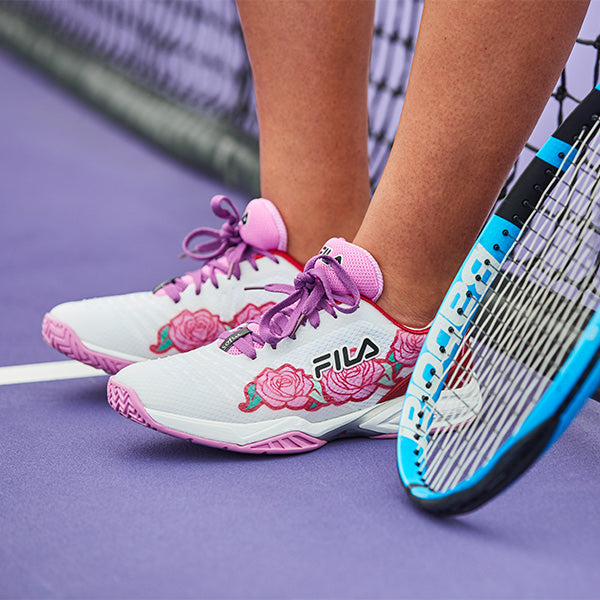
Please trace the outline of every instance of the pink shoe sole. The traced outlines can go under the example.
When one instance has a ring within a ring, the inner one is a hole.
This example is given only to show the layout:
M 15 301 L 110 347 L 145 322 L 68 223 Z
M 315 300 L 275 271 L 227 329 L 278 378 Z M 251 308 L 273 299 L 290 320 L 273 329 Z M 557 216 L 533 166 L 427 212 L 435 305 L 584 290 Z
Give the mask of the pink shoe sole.
M 150 417 L 141 402 L 136 392 L 124 385 L 116 382 L 111 379 L 108 384 L 108 402 L 114 410 L 126 417 L 151 429 L 196 443 L 211 447 L 239 452 L 257 454 L 290 454 L 311 451 L 322 446 L 327 442 L 298 431 L 290 432 L 255 442 L 243 445 L 234 444 L 203 438 L 174 430 L 159 424 Z
M 73 329 L 53 317 L 49 314 L 46 314 L 42 324 L 42 334 L 44 339 L 49 345 L 63 354 L 80 362 L 102 370 L 111 375 L 116 373 L 133 362 L 124 360 L 90 350 L 83 344 Z

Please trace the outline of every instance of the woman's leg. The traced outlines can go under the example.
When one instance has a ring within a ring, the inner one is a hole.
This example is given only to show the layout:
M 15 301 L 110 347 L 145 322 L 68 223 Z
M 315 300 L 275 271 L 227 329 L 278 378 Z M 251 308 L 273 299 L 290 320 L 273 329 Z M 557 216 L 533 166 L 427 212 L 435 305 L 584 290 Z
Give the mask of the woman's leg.
M 277 204 L 289 231 L 289 252 L 302 262 L 317 252 L 324 241 L 336 234 L 353 239 L 362 221 L 370 198 L 367 143 L 368 133 L 367 94 L 370 51 L 373 26 L 374 0 L 238 0 L 238 6 L 255 82 L 260 136 L 261 178 L 262 195 Z
M 379 305 L 406 325 L 424 326 L 431 320 L 448 286 L 471 246 L 517 157 L 544 107 L 570 52 L 588 5 L 587 0 L 426 0 L 422 22 L 405 102 L 393 149 L 386 168 L 355 242 L 371 252 L 382 268 L 385 284 Z

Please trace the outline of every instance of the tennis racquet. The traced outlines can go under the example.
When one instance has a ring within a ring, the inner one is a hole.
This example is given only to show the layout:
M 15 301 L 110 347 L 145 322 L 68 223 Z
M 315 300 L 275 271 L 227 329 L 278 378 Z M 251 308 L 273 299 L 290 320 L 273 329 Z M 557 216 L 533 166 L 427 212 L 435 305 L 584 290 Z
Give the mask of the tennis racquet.
M 424 344 L 405 397 L 398 436 L 398 463 L 401 480 L 411 500 L 427 511 L 443 515 L 464 513 L 480 506 L 512 483 L 558 438 L 600 383 L 600 100 L 600 84 L 576 108 L 538 152 L 483 229 L 449 289 Z M 447 413 L 445 406 L 463 407 L 460 424 Z

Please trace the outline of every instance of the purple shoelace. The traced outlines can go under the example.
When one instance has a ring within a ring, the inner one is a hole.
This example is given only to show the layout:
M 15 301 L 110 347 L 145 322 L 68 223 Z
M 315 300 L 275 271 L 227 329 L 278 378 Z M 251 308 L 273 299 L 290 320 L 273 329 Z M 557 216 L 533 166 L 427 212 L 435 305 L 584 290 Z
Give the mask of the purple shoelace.
M 303 272 L 296 276 L 294 285 L 270 284 L 264 286 L 264 290 L 287 294 L 286 298 L 266 311 L 261 317 L 235 331 L 222 333 L 220 339 L 225 340 L 221 348 L 227 351 L 232 346 L 252 359 L 256 358 L 256 348 L 268 344 L 275 348 L 278 342 L 287 337 L 294 338 L 299 327 L 307 322 L 317 329 L 320 323 L 319 312 L 323 310 L 337 318 L 336 312 L 351 313 L 357 309 L 360 301 L 360 293 L 356 284 L 347 272 L 333 257 L 326 255 L 319 255 L 310 259 L 306 264 Z M 326 267 L 332 268 L 342 289 L 332 289 Z M 315 266 L 319 260 L 326 264 Z
M 152 291 L 156 294 L 160 289 L 176 303 L 180 300 L 180 294 L 193 282 L 195 286 L 195 293 L 199 294 L 203 283 L 210 279 L 213 285 L 218 288 L 217 272 L 226 273 L 228 278 L 235 276 L 238 280 L 241 276 L 240 263 L 247 260 L 254 269 L 258 270 L 255 255 L 259 253 L 278 263 L 277 257 L 264 249 L 255 247 L 244 242 L 240 235 L 239 228 L 240 216 L 238 211 L 229 198 L 222 196 L 216 196 L 211 199 L 211 209 L 216 216 L 226 220 L 220 230 L 208 228 L 198 228 L 189 233 L 184 239 L 182 245 L 184 253 L 181 257 L 186 256 L 196 260 L 207 261 L 200 269 L 186 274 L 187 281 L 180 277 L 175 278 L 159 285 Z M 192 242 L 203 236 L 209 237 L 209 241 L 197 244 L 193 249 L 191 246 Z

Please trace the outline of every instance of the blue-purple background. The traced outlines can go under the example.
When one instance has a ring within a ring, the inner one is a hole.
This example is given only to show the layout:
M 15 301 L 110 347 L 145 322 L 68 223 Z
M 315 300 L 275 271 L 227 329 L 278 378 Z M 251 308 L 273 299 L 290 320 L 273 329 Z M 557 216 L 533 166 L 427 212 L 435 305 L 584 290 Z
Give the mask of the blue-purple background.
M 465 517 L 438 521 L 416 511 L 406 500 L 396 474 L 394 441 L 346 440 L 330 444 L 315 453 L 282 458 L 244 456 L 197 446 L 146 429 L 115 414 L 105 401 L 105 377 L 0 387 L 0 598 L 208 597 L 423 598 L 597 598 L 599 586 L 600 405 L 591 402 L 561 439 L 519 483 L 484 508 Z M 181 237 L 195 226 L 217 224 L 208 212 L 208 197 L 225 189 L 220 183 L 190 172 L 141 144 L 6 55 L 0 53 L 0 366 L 61 359 L 41 341 L 40 324 L 45 310 L 64 300 L 151 288 L 156 283 L 193 266 L 177 259 Z M 244 198 L 230 191 L 241 207 Z

